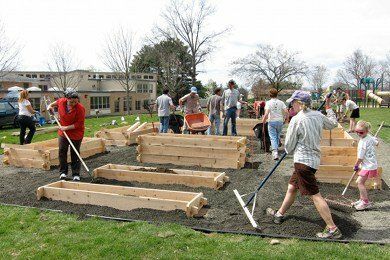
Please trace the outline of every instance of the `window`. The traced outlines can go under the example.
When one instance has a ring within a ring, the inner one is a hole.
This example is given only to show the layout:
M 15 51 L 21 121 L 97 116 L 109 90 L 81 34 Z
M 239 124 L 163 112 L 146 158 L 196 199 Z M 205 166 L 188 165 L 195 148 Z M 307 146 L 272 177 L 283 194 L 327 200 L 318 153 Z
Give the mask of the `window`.
M 148 100 L 144 100 L 143 102 L 143 106 L 144 108 L 148 108 L 150 103 L 150 101 Z
M 144 79 L 148 79 L 148 76 L 146 75 L 143 76 Z
M 107 79 L 111 79 L 111 75 L 107 75 L 106 78 Z
M 44 91 L 48 91 L 48 85 L 43 85 L 42 91 L 43 90 Z
M 26 74 L 26 77 L 31 78 L 31 74 Z
M 37 78 L 37 74 L 32 74 L 32 78 Z
M 40 78 L 45 78 L 45 75 L 44 74 L 40 74 L 39 77 Z
M 115 100 L 114 105 L 114 112 L 119 112 L 120 110 L 120 98 L 119 98 Z
M 135 79 L 137 77 L 135 75 L 131 75 L 131 79 Z
M 153 93 L 153 84 L 150 84 L 149 87 L 149 93 Z
M 110 108 L 109 97 L 107 96 L 103 96 L 105 97 L 91 97 L 90 100 L 90 108 L 93 109 L 108 109 Z
M 23 88 L 28 88 L 29 87 L 29 83 L 23 83 Z
M 137 75 L 137 79 L 141 79 L 141 75 Z
M 145 93 L 148 93 L 149 91 L 149 84 L 143 84 L 142 87 L 143 91 L 141 92 Z
M 99 75 L 99 79 L 103 79 L 104 77 L 104 75 Z
M 137 84 L 137 93 L 142 93 L 143 91 L 142 92 L 143 87 L 142 84 Z
M 18 76 L 22 76 L 23 78 L 24 74 L 18 74 Z
M 141 101 L 139 100 L 138 99 L 135 103 L 135 110 L 141 110 Z
M 147 77 L 150 79 L 151 79 L 155 78 L 152 76 Z
M 40 98 L 30 98 L 32 108 L 35 110 L 40 111 Z
M 51 75 L 50 74 L 46 74 L 46 78 L 49 78 L 47 79 L 51 78 Z
M 133 110 L 132 109 L 132 99 L 133 98 L 129 97 L 129 111 Z M 124 106 L 123 104 L 124 110 L 125 111 L 127 111 L 126 101 L 126 97 L 123 98 L 123 102 Z

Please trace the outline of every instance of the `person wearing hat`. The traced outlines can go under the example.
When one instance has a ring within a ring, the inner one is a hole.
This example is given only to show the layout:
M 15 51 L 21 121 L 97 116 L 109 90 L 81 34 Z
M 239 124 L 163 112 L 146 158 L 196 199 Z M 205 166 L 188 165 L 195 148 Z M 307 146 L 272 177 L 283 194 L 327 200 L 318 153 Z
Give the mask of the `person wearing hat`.
M 246 104 L 247 102 L 242 101 L 240 97 L 241 97 L 239 92 L 235 87 L 236 84 L 234 80 L 230 80 L 228 83 L 228 88 L 224 91 L 222 95 L 221 102 L 222 117 L 224 118 L 223 127 L 223 135 L 226 136 L 227 134 L 229 120 L 231 119 L 231 132 L 232 136 L 236 136 L 237 135 L 236 126 L 236 119 L 237 105 L 238 101 L 241 104 Z
M 335 114 L 330 106 L 330 99 L 326 97 L 326 107 L 327 117 L 320 112 L 310 109 L 311 103 L 311 97 L 308 92 L 296 90 L 287 102 L 292 104 L 293 109 L 299 113 L 292 118 L 287 131 L 285 143 L 285 149 L 287 154 L 293 153 L 294 161 L 294 172 L 290 178 L 287 191 L 283 202 L 281 206 L 277 211 L 270 208 L 266 210 L 267 214 L 273 216 L 273 222 L 279 224 L 283 222 L 286 212 L 294 202 L 298 191 L 303 195 L 311 196 L 315 206 L 320 215 L 325 222 L 326 226 L 323 232 L 317 233 L 317 237 L 322 238 L 338 239 L 343 236 L 333 221 L 329 207 L 327 203 L 320 193 L 315 174 L 319 166 L 321 154 L 320 149 L 320 143 L 323 129 L 330 130 L 338 126 Z
M 63 180 L 67 178 L 68 170 L 68 164 L 67 160 L 68 150 L 70 145 L 64 134 L 65 131 L 66 133 L 80 155 L 80 148 L 84 134 L 85 128 L 85 108 L 79 101 L 78 93 L 74 89 L 65 91 L 64 98 L 61 98 L 48 105 L 47 109 L 48 111 L 52 110 L 56 106 L 58 110 L 58 114 L 61 124 L 61 126 L 58 131 L 59 139 L 59 152 L 60 174 L 60 179 Z M 71 162 L 71 166 L 73 178 L 74 181 L 80 181 L 80 173 L 81 163 L 76 153 L 70 148 Z
M 199 96 L 197 93 L 197 88 L 194 86 L 193 85 L 190 89 L 190 93 L 186 95 L 179 99 L 179 107 L 183 107 L 184 103 L 185 105 L 185 115 L 199 113 L 200 109 L 201 109 L 199 100 Z M 187 125 L 185 124 L 183 128 L 183 132 L 186 132 L 187 130 Z

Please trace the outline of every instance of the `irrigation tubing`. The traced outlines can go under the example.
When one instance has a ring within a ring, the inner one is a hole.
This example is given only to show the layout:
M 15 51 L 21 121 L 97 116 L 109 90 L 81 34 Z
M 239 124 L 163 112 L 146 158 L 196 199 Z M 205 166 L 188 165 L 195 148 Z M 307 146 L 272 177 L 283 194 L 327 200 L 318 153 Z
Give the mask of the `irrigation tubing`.
M 241 235 L 254 236 L 264 238 L 294 239 L 309 241 L 320 242 L 325 242 L 350 243 L 361 243 L 368 244 L 385 245 L 390 244 L 387 242 L 368 240 L 362 240 L 328 239 L 322 239 L 311 237 L 306 237 L 285 235 L 277 234 L 265 233 L 249 231 L 234 231 L 224 230 L 210 229 L 199 227 L 195 227 L 183 225 L 181 226 L 189 228 L 193 230 L 208 234 L 211 233 Z M 163 222 L 157 222 L 141 220 L 124 218 L 113 217 L 98 215 L 88 214 L 83 215 L 88 218 L 96 218 L 109 221 L 126 222 L 145 222 L 151 224 L 160 224 Z M 21 205 L 4 203 L 0 203 L 1 206 L 7 206 L 21 208 L 32 209 L 51 212 L 69 214 L 61 210 Z M 168 221 L 163 223 L 169 223 Z
M 288 153 L 284 152 L 280 159 L 277 162 L 268 174 L 261 182 L 257 188 L 251 195 L 247 201 L 245 205 L 246 208 L 251 202 L 252 202 L 256 195 L 265 184 L 270 177 L 275 171 L 277 168 L 287 155 L 287 154 Z M 321 104 L 317 111 L 320 111 L 324 106 L 326 102 L 326 99 L 331 98 L 332 94 L 332 92 L 328 94 L 327 94 L 325 99 Z

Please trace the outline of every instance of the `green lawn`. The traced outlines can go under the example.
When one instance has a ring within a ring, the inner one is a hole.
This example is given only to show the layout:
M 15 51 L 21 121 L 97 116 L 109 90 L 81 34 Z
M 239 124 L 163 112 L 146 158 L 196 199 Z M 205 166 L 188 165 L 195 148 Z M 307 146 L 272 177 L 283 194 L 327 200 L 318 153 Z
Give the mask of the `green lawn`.
M 94 133 L 102 128 L 101 124 L 107 124 L 111 123 L 114 119 L 118 122 L 119 126 L 113 126 L 109 125 L 103 127 L 108 128 L 112 128 L 122 126 L 121 121 L 121 116 L 109 116 L 111 117 L 90 118 L 86 119 L 85 124 L 86 129 L 85 134 L 86 137 L 93 137 Z M 19 136 L 11 136 L 12 132 L 18 132 L 20 129 L 10 128 L 0 129 L 0 144 L 3 143 L 19 144 Z M 33 142 L 37 142 L 45 140 L 52 139 L 58 137 L 57 132 L 52 132 L 54 133 L 38 134 L 38 133 L 34 135 Z M 149 114 L 141 114 L 140 117 L 141 122 L 147 122 L 158 121 L 158 117 L 154 114 L 152 118 Z M 134 124 L 136 117 L 136 115 L 131 115 L 129 116 L 125 116 L 125 121 L 128 124 Z M 3 154 L 3 149 L 0 149 L 0 154 Z M 53 125 L 47 125 L 44 127 L 50 127 Z
M 207 259 L 225 258 L 246 259 L 262 258 L 295 259 L 384 259 L 389 257 L 390 246 L 355 244 L 346 244 L 292 240 L 281 240 L 279 245 L 270 245 L 270 239 L 264 239 L 257 237 L 234 235 L 205 234 L 174 224 L 166 224 L 158 226 L 141 222 L 135 223 L 123 223 L 100 220 L 96 219 L 78 220 L 77 216 L 50 212 L 42 212 L 37 210 L 0 206 L 0 259 L 17 258 L 29 258 L 74 259 L 83 258 L 94 259 L 98 258 L 121 259 L 135 258 L 140 259 L 162 258 L 167 259 L 188 258 Z

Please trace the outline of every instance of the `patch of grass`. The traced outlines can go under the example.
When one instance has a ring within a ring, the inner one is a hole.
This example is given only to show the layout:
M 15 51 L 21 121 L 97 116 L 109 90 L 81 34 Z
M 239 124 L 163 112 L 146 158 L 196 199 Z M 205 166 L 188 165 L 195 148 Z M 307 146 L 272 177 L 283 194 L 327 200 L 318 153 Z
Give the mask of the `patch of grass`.
M 360 108 L 360 120 L 364 120 L 370 122 L 372 125 L 372 130 L 371 130 L 375 135 L 375 133 L 379 127 L 382 121 L 385 121 L 385 125 L 390 126 L 390 109 L 388 108 Z M 390 127 L 383 127 L 380 132 L 378 136 L 387 143 L 390 143 Z M 349 124 L 347 122 L 346 127 L 348 130 Z
M 142 222 L 132 223 L 123 223 L 107 221 L 96 219 L 78 220 L 76 216 L 71 215 L 5 206 L 0 206 L 0 258 L 5 259 L 12 258 L 59 258 L 63 259 L 88 258 L 102 258 L 119 259 L 140 258 L 144 259 L 159 258 L 171 259 L 186 258 L 227 258 L 246 259 L 251 258 L 306 259 L 383 259 L 389 257 L 390 246 L 368 245 L 354 243 L 346 244 L 323 242 L 312 242 L 289 239 L 280 240 L 280 245 L 270 245 L 270 239 L 264 239 L 257 237 L 234 235 L 204 234 L 175 224 L 165 224 L 158 226 Z
M 95 132 L 101 129 L 103 124 L 111 124 L 112 120 L 116 120 L 119 125 L 117 126 L 113 126 L 109 125 L 103 127 L 108 128 L 113 128 L 123 126 L 121 123 L 121 116 L 108 116 L 110 117 L 91 118 L 87 118 L 85 122 L 85 126 L 86 128 L 85 133 L 85 137 L 93 137 Z M 19 144 L 19 136 L 12 136 L 12 132 L 19 132 L 19 128 L 10 128 L 6 129 L 0 129 L 0 144 L 2 143 Z M 57 137 L 57 131 L 52 133 L 48 133 L 42 134 L 36 133 L 33 138 L 32 142 L 37 142 L 52 139 Z M 151 118 L 149 114 L 143 114 L 139 115 L 141 122 L 154 122 L 158 121 L 157 115 L 153 115 Z M 128 116 L 124 116 L 127 123 L 127 125 L 135 123 L 136 115 L 132 115 Z M 43 127 L 51 127 L 55 125 L 47 125 Z M 3 154 L 3 149 L 0 149 L 0 154 Z

